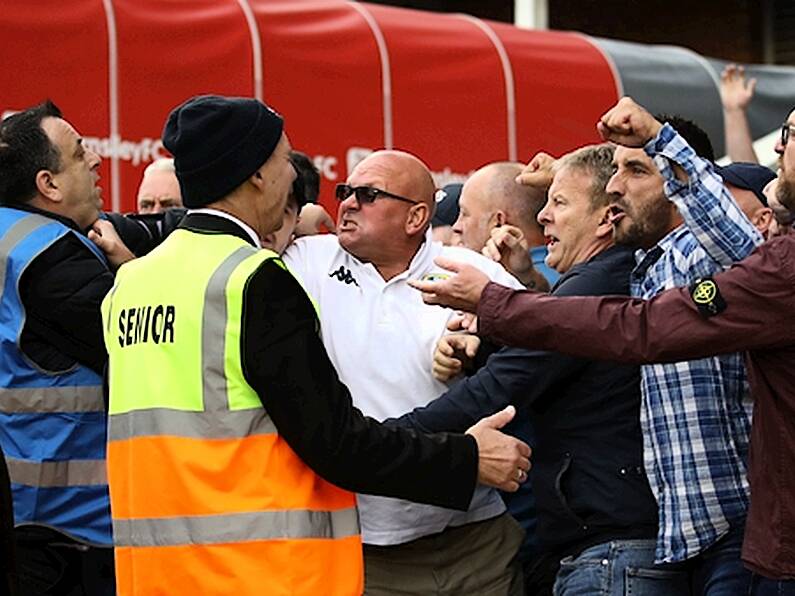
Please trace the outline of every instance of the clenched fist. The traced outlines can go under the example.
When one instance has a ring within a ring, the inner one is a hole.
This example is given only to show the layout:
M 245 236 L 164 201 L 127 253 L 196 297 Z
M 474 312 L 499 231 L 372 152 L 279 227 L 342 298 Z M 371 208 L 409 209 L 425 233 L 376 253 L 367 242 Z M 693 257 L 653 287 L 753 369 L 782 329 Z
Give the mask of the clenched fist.
M 647 142 L 656 136 L 662 126 L 651 114 L 629 97 L 622 97 L 616 105 L 605 113 L 597 124 L 597 129 L 601 137 L 606 141 L 613 142 L 622 146 L 639 148 L 644 146 Z

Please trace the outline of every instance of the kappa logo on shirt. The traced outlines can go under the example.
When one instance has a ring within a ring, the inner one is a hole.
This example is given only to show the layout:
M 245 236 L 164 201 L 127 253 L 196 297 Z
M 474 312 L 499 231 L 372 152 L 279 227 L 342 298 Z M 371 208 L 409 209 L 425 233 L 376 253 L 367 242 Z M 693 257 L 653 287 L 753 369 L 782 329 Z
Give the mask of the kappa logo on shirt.
M 349 285 L 352 283 L 358 287 L 360 287 L 358 283 L 352 275 L 351 271 L 343 266 L 341 266 L 335 271 L 329 273 L 329 277 L 336 278 L 338 281 L 343 282 L 347 285 Z

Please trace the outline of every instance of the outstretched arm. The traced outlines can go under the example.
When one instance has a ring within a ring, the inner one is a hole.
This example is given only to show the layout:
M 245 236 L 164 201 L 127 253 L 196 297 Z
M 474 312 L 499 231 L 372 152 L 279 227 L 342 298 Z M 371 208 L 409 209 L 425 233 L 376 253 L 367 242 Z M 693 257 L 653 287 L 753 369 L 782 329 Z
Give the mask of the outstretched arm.
M 714 315 L 707 315 L 711 289 L 706 285 L 698 292 L 688 288 L 678 288 L 667 291 L 649 301 L 619 297 L 593 298 L 557 298 L 525 292 L 518 292 L 493 284 L 486 285 L 478 308 L 479 328 L 482 334 L 502 343 L 520 347 L 555 350 L 575 356 L 635 363 L 688 360 L 723 353 L 775 347 L 795 343 L 795 240 L 784 237 L 766 243 L 749 257 L 728 271 L 714 277 L 717 294 L 712 296 L 712 304 L 725 303 L 725 309 Z

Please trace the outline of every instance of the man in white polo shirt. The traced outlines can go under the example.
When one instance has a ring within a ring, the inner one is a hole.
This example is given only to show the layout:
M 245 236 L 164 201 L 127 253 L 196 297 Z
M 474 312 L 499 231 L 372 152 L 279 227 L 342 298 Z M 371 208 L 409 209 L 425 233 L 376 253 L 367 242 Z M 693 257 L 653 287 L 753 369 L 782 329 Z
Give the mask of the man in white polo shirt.
M 440 255 L 466 261 L 480 268 L 495 281 L 521 290 L 522 285 L 498 264 L 472 251 L 431 242 L 429 225 L 434 205 L 434 183 L 426 166 L 416 157 L 400 151 L 377 151 L 352 170 L 346 184 L 336 187 L 340 204 L 336 234 L 301 238 L 288 248 L 283 258 L 319 306 L 323 342 L 343 382 L 350 388 L 355 404 L 366 414 L 379 420 L 395 417 L 431 401 L 447 388 L 430 374 L 434 349 L 454 311 L 428 307 L 406 282 L 410 279 L 430 279 L 448 274 L 433 262 Z M 481 486 L 475 491 L 469 511 L 465 513 L 392 499 L 360 495 L 358 499 L 365 556 L 365 591 L 369 594 L 519 594 L 522 580 L 514 560 L 523 532 L 509 515 L 496 492 Z

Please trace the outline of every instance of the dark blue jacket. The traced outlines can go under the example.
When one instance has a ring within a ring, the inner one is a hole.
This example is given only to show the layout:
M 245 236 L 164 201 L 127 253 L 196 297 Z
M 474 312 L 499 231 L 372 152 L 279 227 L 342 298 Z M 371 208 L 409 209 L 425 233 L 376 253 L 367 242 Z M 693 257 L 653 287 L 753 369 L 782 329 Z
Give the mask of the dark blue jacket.
M 655 538 L 657 527 L 657 504 L 649 488 L 643 467 L 643 451 L 640 424 L 640 376 L 638 367 L 569 357 L 557 353 L 504 348 L 492 355 L 474 375 L 462 380 L 433 402 L 402 417 L 399 421 L 430 432 L 465 430 L 481 418 L 512 404 L 527 411 L 536 434 L 531 480 L 537 504 L 538 537 L 542 550 L 563 555 L 576 553 L 589 546 L 614 539 Z M 554 286 L 552 293 L 561 296 L 628 294 L 630 273 L 635 263 L 631 251 L 620 247 L 612 247 L 569 270 Z

